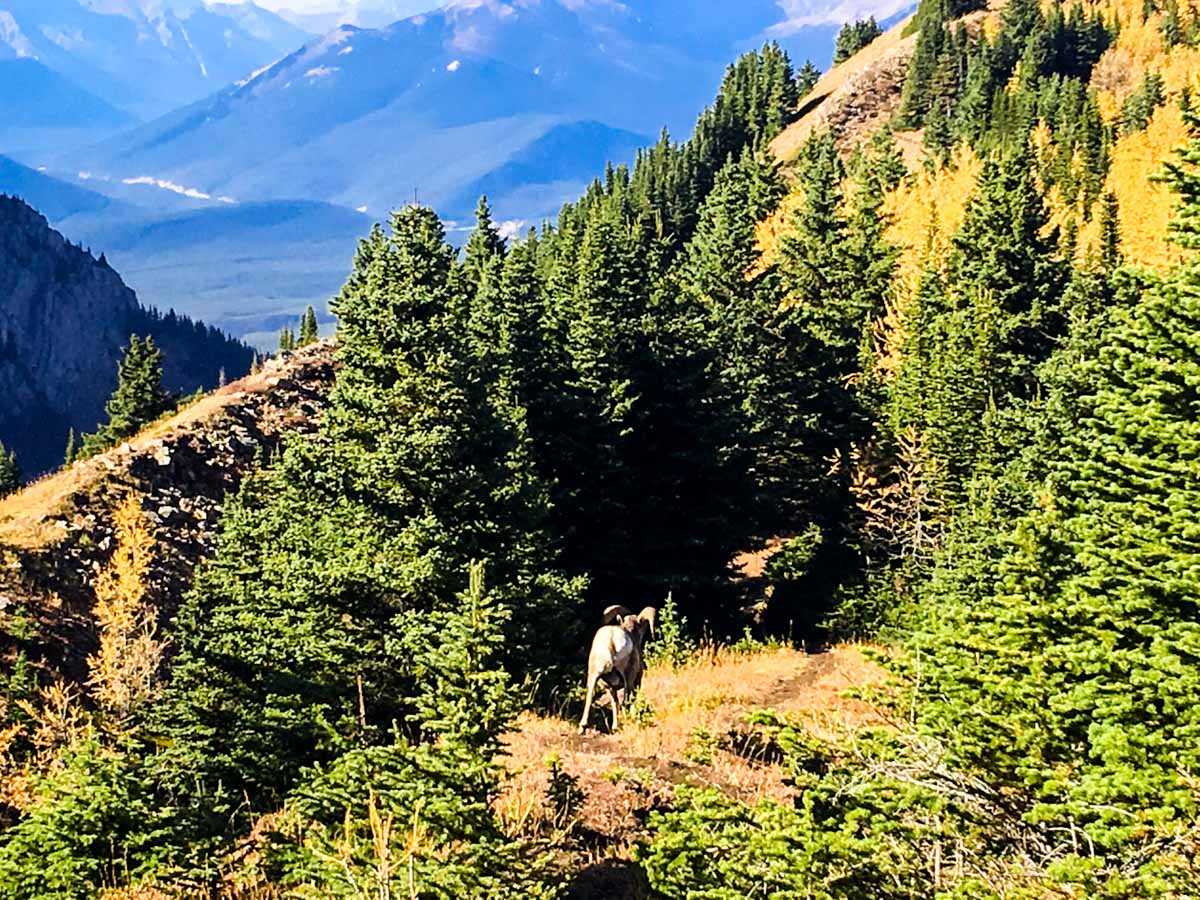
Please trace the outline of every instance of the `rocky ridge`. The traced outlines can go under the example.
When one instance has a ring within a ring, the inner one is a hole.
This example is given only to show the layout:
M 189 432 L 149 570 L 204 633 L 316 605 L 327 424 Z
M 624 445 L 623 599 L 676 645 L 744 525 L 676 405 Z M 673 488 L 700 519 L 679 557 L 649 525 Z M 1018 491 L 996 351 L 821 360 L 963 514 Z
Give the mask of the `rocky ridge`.
M 917 34 L 910 31 L 912 19 L 908 19 L 892 28 L 850 59 L 826 72 L 804 101 L 797 119 L 771 142 L 771 151 L 783 162 L 792 161 L 810 134 L 825 128 L 831 129 L 843 147 L 851 147 L 868 137 L 898 111 L 909 62 L 915 49 Z
M 95 645 L 91 617 L 93 577 L 112 551 L 111 510 L 131 492 L 140 497 L 157 544 L 149 594 L 164 620 L 169 620 L 191 582 L 195 566 L 213 552 L 224 502 L 260 460 L 266 458 L 289 436 L 315 432 L 335 377 L 333 343 L 322 342 L 266 361 L 261 371 L 213 392 L 121 446 L 48 477 L 0 503 L 0 658 L 10 658 L 20 649 L 31 659 L 71 675 L 82 675 L 84 661 Z M 39 637 L 23 640 L 19 635 L 32 631 Z M 13 628 L 14 620 L 26 623 L 25 628 Z

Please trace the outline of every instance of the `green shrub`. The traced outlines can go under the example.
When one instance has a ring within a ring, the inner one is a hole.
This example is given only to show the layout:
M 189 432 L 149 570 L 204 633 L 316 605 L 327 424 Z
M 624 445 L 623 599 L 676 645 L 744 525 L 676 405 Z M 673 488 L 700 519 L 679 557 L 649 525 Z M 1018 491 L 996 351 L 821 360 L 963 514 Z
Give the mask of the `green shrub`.
M 166 811 L 146 788 L 135 759 L 104 747 L 91 738 L 68 753 L 63 770 L 37 784 L 37 803 L 17 825 L 0 835 L 0 897 L 15 900 L 63 900 L 93 897 L 100 889 L 126 883 L 129 878 L 151 871 L 164 860 L 165 831 L 162 827 Z

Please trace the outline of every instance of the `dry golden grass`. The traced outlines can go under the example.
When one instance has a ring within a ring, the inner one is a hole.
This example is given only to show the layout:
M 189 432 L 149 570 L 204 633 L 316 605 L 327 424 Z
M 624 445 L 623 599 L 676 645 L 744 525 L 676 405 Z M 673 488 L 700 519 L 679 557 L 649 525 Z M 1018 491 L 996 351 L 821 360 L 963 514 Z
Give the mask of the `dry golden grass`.
M 263 394 L 280 379 L 279 369 L 269 369 L 248 376 L 192 401 L 177 411 L 151 424 L 125 444 L 46 476 L 0 501 L 0 545 L 23 550 L 33 550 L 53 547 L 66 533 L 57 523 L 72 496 L 90 490 L 105 479 L 125 453 L 147 452 L 152 443 L 191 430 L 196 424 L 213 420 L 228 406 L 237 402 L 249 394 Z
M 125 444 L 47 475 L 18 492 L 0 500 L 0 545 L 29 550 L 54 546 L 66 533 L 54 523 L 71 497 L 88 490 L 105 478 L 116 465 L 116 461 L 123 453 L 145 451 L 152 441 L 174 434 L 197 422 L 208 420 L 236 398 L 239 392 L 251 392 L 245 384 L 261 376 L 251 376 L 187 405 L 182 409 L 153 423 Z
M 507 765 L 513 777 L 498 802 L 498 811 L 511 835 L 533 835 L 555 830 L 544 798 L 549 779 L 546 759 L 556 757 L 563 771 L 578 779 L 586 798 L 578 817 L 581 830 L 597 839 L 606 854 L 620 855 L 639 830 L 639 814 L 667 799 L 674 784 L 713 785 L 749 803 L 768 797 L 785 800 L 792 796 L 779 766 L 739 755 L 721 746 L 722 740 L 736 730 L 753 709 L 772 708 L 798 718 L 817 735 L 830 738 L 886 720 L 868 703 L 846 696 L 849 689 L 879 687 L 885 676 L 859 646 L 845 645 L 814 656 L 787 647 L 740 654 L 726 648 L 710 648 L 679 668 L 659 667 L 648 670 L 641 691 L 648 712 L 624 719 L 620 732 L 576 734 L 576 721 L 527 714 L 507 740 Z M 593 726 L 609 719 L 608 706 L 593 714 Z
M 910 44 L 915 44 L 915 34 L 905 34 L 911 18 L 893 27 L 841 65 L 833 67 L 821 77 L 811 92 L 802 102 L 803 114 L 772 141 L 770 149 L 777 158 L 785 162 L 793 160 L 805 140 L 825 120 L 827 111 L 825 104 L 850 83 L 851 79 Z

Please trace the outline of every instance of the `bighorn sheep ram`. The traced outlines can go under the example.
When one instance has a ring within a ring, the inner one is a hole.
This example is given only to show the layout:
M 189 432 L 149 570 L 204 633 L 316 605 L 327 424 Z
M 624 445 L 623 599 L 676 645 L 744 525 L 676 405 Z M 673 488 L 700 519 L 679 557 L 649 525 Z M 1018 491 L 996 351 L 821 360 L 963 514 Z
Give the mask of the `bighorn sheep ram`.
M 636 615 L 623 606 L 611 606 L 604 611 L 601 626 L 593 637 L 588 664 L 585 705 L 578 732 L 583 735 L 587 727 L 597 682 L 603 681 L 612 699 L 612 727 L 615 732 L 619 726 L 619 712 L 623 695 L 627 702 L 640 685 L 645 666 L 644 651 L 647 636 L 654 636 L 658 610 L 649 606 Z

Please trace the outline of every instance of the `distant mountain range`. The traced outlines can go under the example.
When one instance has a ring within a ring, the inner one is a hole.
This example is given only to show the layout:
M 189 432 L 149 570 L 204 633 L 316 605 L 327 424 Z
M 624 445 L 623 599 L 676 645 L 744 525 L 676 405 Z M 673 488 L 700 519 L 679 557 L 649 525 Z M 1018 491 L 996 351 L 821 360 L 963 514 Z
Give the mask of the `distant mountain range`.
M 315 34 L 324 34 L 342 25 L 352 25 L 363 28 L 379 28 L 408 17 L 436 9 L 443 0 L 314 0 L 264 0 L 263 5 L 273 10 L 281 17 L 301 28 Z
M 778 36 L 796 59 L 828 64 L 837 27 L 828 9 L 786 0 L 461 0 L 372 29 L 346 23 L 315 39 L 293 24 L 323 14 L 366 23 L 428 5 L 428 0 L 331 0 L 334 5 L 270 11 L 251 4 L 187 5 L 190 0 L 0 0 L 0 77 L 16 71 L 20 78 L 0 88 L 29 126 L 0 127 L 0 150 L 26 167 L 0 166 L 0 191 L 37 190 L 48 216 L 72 236 L 108 253 L 143 297 L 159 305 L 172 305 L 266 344 L 272 331 L 311 301 L 321 308 L 348 268 L 356 236 L 394 207 L 418 198 L 464 229 L 478 196 L 486 193 L 511 231 L 554 214 L 610 161 L 629 160 L 665 126 L 682 138 L 738 52 Z M 58 219 L 53 211 L 75 207 L 81 187 L 96 198 Z
M 206 95 L 295 49 L 311 35 L 274 14 L 253 4 L 177 4 L 155 0 L 0 0 L 0 59 L 34 60 L 66 80 L 63 92 L 83 90 L 136 118 L 152 117 Z M 53 104 L 53 98 L 44 95 L 26 105 L 37 107 Z M 14 90 L 24 84 L 9 73 L 9 84 Z

